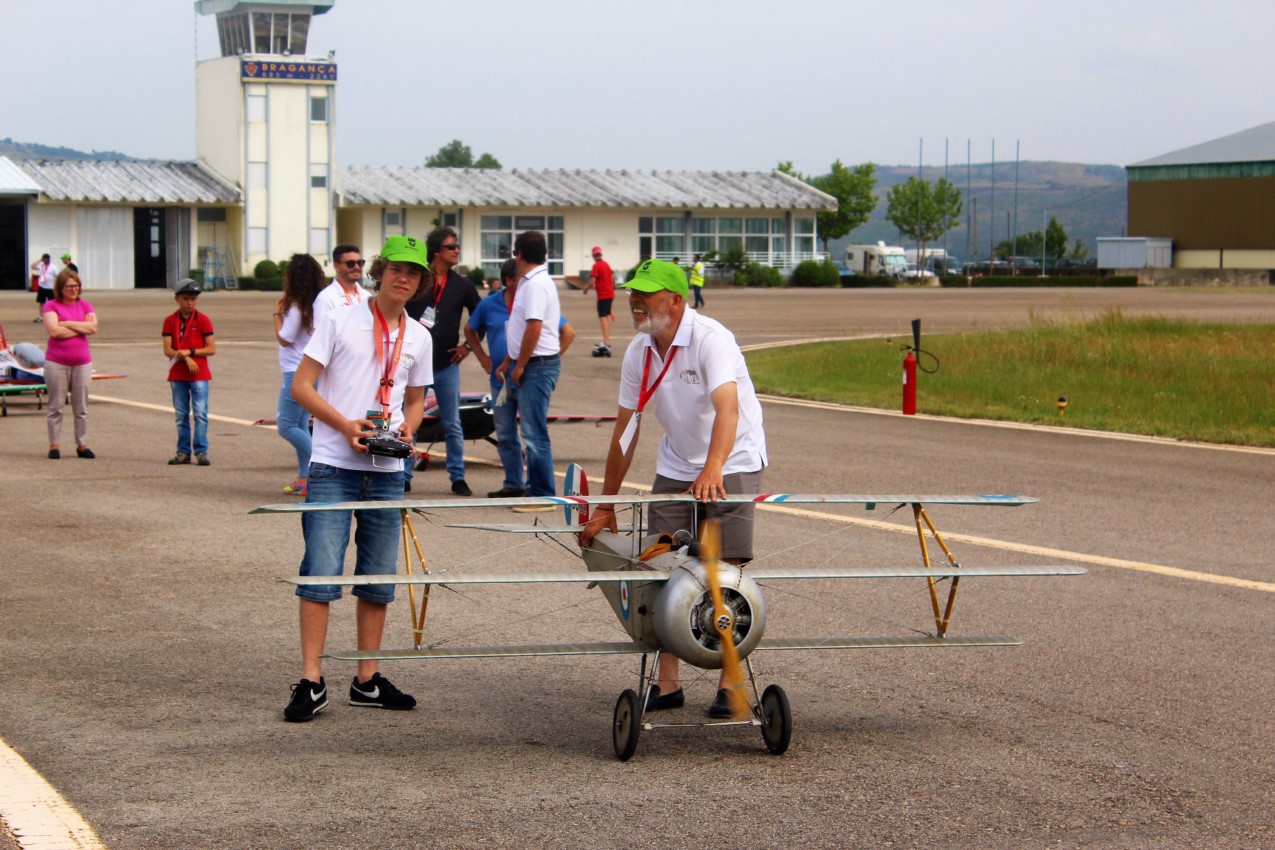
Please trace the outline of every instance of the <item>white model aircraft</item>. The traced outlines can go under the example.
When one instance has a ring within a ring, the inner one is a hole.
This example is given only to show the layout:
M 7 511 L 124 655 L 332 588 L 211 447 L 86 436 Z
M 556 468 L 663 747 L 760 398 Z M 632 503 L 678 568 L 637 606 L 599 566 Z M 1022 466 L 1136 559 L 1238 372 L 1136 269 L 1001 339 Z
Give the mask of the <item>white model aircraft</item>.
M 403 513 L 406 574 L 387 576 L 295 577 L 282 580 L 294 585 L 406 585 L 409 591 L 414 641 L 410 649 L 332 652 L 325 658 L 389 660 L 623 654 L 642 655 L 637 690 L 627 689 L 619 696 L 613 717 L 612 741 L 617 758 L 627 760 L 634 754 L 641 731 L 682 724 L 657 724 L 647 720 L 646 704 L 660 655 L 666 652 L 702 669 L 723 669 L 735 717 L 696 725 L 748 725 L 759 727 L 768 751 L 781 755 L 789 745 L 792 729 L 791 708 L 782 687 L 772 684 L 759 693 L 750 658 L 753 652 L 784 650 L 834 650 L 900 647 L 954 648 L 1020 645 L 1022 640 L 1005 636 L 959 637 L 949 634 L 957 588 L 963 578 L 1080 575 L 1087 571 L 1075 566 L 967 566 L 958 564 L 924 509 L 926 505 L 1011 507 L 1034 503 L 1038 500 L 1018 495 L 822 495 L 776 494 L 736 495 L 718 501 L 726 503 L 845 504 L 911 506 L 921 548 L 921 565 L 898 567 L 737 567 L 717 559 L 714 528 L 707 525 L 698 543 L 687 530 L 642 535 L 644 506 L 655 502 L 696 501 L 691 495 L 588 496 L 585 474 L 573 463 L 563 497 L 412 500 L 377 502 L 279 504 L 260 507 L 251 513 L 293 513 L 336 510 L 398 510 Z M 601 589 L 630 641 L 528 645 L 436 646 L 424 641 L 423 626 L 431 585 L 531 584 L 581 581 Z M 410 511 L 556 505 L 564 508 L 565 524 L 559 526 L 493 523 L 448 526 L 537 535 L 579 535 L 593 504 L 630 506 L 634 523 L 618 533 L 601 532 L 580 553 L 587 570 L 552 572 L 431 573 L 427 568 L 410 519 Z M 764 636 L 767 620 L 762 584 L 807 579 L 889 579 L 924 579 L 934 614 L 934 633 L 894 637 L 851 636 L 771 639 Z M 934 564 L 925 537 L 926 529 L 944 552 L 942 564 Z M 415 551 L 422 571 L 413 573 L 411 552 Z M 423 595 L 418 607 L 414 589 L 420 585 Z

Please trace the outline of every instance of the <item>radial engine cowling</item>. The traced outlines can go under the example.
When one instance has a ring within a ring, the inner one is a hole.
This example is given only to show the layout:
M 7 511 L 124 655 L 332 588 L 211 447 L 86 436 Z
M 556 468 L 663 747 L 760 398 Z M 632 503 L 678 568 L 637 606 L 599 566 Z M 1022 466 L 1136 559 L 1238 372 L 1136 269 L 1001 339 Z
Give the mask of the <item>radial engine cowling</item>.
M 697 667 L 716 670 L 722 666 L 721 642 L 714 624 L 712 599 L 707 586 L 705 568 L 698 560 L 679 553 L 660 556 L 658 565 L 672 570 L 671 577 L 664 585 L 654 603 L 654 629 L 663 649 Z M 718 570 L 725 604 L 730 615 L 735 643 L 742 660 L 756 647 L 764 632 L 766 615 L 764 599 L 757 584 L 736 566 L 719 561 Z

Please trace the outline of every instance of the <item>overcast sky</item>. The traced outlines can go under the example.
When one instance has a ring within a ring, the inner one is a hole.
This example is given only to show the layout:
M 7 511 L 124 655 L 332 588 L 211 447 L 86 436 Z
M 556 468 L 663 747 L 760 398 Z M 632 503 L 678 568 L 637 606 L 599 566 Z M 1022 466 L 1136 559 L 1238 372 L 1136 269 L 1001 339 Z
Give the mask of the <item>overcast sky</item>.
M 964 161 L 968 138 L 976 161 L 988 161 L 995 138 L 997 160 L 1012 159 L 1017 140 L 1024 158 L 1124 165 L 1275 120 L 1275 4 L 1267 0 L 1048 2 L 952 2 L 948 0 L 533 0 L 338 0 L 330 13 L 314 18 L 308 53 L 338 52 L 337 159 L 342 165 L 415 165 L 454 137 L 496 156 L 506 168 L 768 169 L 787 159 L 807 173 L 825 172 L 832 161 L 914 164 L 923 139 L 925 164 L 942 165 L 946 138 L 952 162 Z M 219 54 L 213 18 L 196 16 L 192 0 L 0 0 L 7 40 L 0 54 L 0 138 L 157 158 L 194 158 L 194 63 Z

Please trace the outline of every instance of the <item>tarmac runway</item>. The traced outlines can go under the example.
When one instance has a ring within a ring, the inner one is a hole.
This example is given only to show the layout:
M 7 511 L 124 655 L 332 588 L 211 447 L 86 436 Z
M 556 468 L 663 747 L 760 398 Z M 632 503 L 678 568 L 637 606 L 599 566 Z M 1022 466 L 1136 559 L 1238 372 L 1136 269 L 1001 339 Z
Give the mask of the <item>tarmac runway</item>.
M 296 517 L 247 515 L 291 480 L 293 451 L 273 431 L 250 423 L 273 414 L 279 379 L 270 321 L 273 294 L 213 292 L 200 298 L 217 329 L 209 468 L 169 467 L 174 431 L 159 335 L 170 293 L 89 291 L 103 326 L 92 342 L 96 369 L 130 376 L 94 384 L 89 435 L 97 460 L 46 460 L 45 418 L 29 397 L 14 398 L 0 424 L 0 677 L 0 738 L 52 784 L 111 850 L 206 847 L 839 847 L 1062 848 L 1267 847 L 1275 845 L 1275 676 L 1275 570 L 1268 541 L 1275 452 L 1187 445 L 766 401 L 769 492 L 955 492 L 1032 494 L 1042 503 L 1019 508 L 932 508 L 931 515 L 963 564 L 1079 563 L 1086 576 L 963 581 L 951 634 L 1014 634 L 1022 648 L 770 653 L 755 658 L 761 684 L 782 683 L 793 705 L 794 741 L 786 756 L 770 757 L 755 729 L 674 729 L 644 733 L 632 762 L 614 760 L 609 730 L 615 698 L 637 679 L 634 657 L 390 663 L 384 672 L 421 702 L 413 713 L 357 711 L 342 699 L 354 665 L 327 662 L 332 705 L 311 724 L 284 724 L 281 714 L 298 671 L 295 600 L 279 579 L 295 574 L 302 546 Z M 1034 315 L 1079 317 L 1113 309 L 1213 321 L 1275 322 L 1275 290 L 723 290 L 709 289 L 707 309 L 749 346 L 791 339 L 906 334 L 917 316 L 927 333 L 1022 326 Z M 601 595 L 578 586 L 535 585 L 433 591 L 427 636 L 450 644 L 624 639 Z M 814 581 L 768 585 L 769 636 L 910 635 L 934 629 L 925 584 L 913 581 Z M 919 560 L 909 518 L 886 507 L 758 511 L 757 552 L 770 565 L 913 565 Z M 444 523 L 527 519 L 504 511 L 466 509 L 415 521 L 432 568 L 566 570 L 579 562 L 553 543 L 444 527 Z M 588 356 L 599 335 L 591 297 L 563 290 L 564 310 L 581 335 L 566 359 L 554 411 L 614 413 L 621 349 L 633 333 L 621 314 L 614 359 Z M 610 431 L 583 423 L 552 430 L 557 469 L 574 460 L 599 477 Z M 32 295 L 0 292 L 0 319 L 11 340 L 37 340 Z M 500 487 L 495 448 L 469 443 L 467 479 L 477 494 Z M 687 708 L 659 719 L 695 721 L 712 697 L 717 676 L 686 671 Z M 329 649 L 353 646 L 353 604 L 334 604 Z M 417 475 L 412 495 L 429 499 L 449 492 L 442 465 Z M 654 431 L 643 438 L 629 481 L 648 485 L 654 470 Z M 386 645 L 410 644 L 405 593 L 391 610 Z M 31 805 L 5 797 L 0 779 L 0 812 L 10 828 Z M 464 366 L 465 389 L 484 386 L 479 367 Z

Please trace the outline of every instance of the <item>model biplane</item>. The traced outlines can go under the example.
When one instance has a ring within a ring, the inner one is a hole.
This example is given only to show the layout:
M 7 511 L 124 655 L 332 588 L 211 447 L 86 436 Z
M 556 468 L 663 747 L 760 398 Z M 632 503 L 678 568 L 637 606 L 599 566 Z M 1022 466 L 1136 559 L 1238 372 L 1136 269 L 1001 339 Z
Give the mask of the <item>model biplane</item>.
M 573 463 L 564 496 L 491 499 L 454 499 L 266 505 L 252 513 L 379 509 L 402 511 L 406 573 L 392 576 L 295 577 L 282 580 L 292 584 L 401 585 L 408 587 L 414 645 L 404 649 L 334 652 L 324 657 L 347 660 L 389 660 L 626 654 L 641 655 L 636 689 L 625 689 L 618 699 L 613 715 L 612 742 L 617 757 L 624 761 L 634 755 L 640 732 L 687 724 L 660 724 L 649 721 L 646 709 L 660 655 L 667 652 L 700 669 L 722 670 L 734 713 L 733 719 L 693 725 L 757 726 L 770 753 L 781 754 L 788 748 L 792 727 L 791 709 L 784 689 L 773 683 L 760 692 L 750 658 L 754 652 L 916 647 L 933 648 L 1015 646 L 1023 641 L 1007 636 L 954 636 L 950 632 L 957 590 L 962 580 L 987 577 L 1079 575 L 1086 570 L 1072 566 L 970 566 L 959 564 L 928 515 L 925 505 L 1014 507 L 1038 501 L 1018 495 L 825 495 L 775 494 L 729 496 L 722 503 L 859 504 L 872 511 L 879 506 L 910 506 L 922 557 L 917 567 L 735 566 L 718 559 L 713 525 L 707 523 L 698 541 L 688 530 L 642 534 L 644 507 L 655 502 L 696 501 L 691 495 L 587 496 L 587 479 Z M 423 633 L 430 586 L 577 582 L 598 587 L 628 635 L 629 641 L 557 644 L 472 646 L 430 645 Z M 564 525 L 468 523 L 447 526 L 500 532 L 574 537 L 577 544 L 591 505 L 606 504 L 631 511 L 632 527 L 598 533 L 589 545 L 579 548 L 585 571 L 430 572 L 411 523 L 411 514 L 459 508 L 503 508 L 550 505 L 563 507 Z M 932 633 L 894 637 L 855 636 L 796 638 L 766 638 L 767 611 L 762 588 L 769 583 L 812 579 L 910 579 L 924 581 L 934 620 Z M 926 531 L 944 555 L 941 560 L 932 559 Z M 413 551 L 420 569 L 413 569 Z

